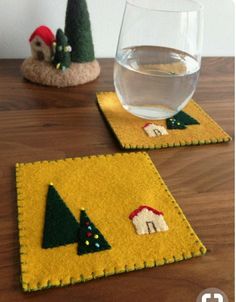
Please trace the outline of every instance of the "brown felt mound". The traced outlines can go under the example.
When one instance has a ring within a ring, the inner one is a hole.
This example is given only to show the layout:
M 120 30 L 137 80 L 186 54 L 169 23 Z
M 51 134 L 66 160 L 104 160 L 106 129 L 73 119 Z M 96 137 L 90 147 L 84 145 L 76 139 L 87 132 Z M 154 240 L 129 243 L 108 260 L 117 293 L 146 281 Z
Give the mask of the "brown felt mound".
M 49 63 L 44 61 L 40 61 L 32 58 L 27 58 L 23 63 L 21 67 L 22 72 L 25 78 L 32 82 L 48 86 L 55 86 L 59 88 L 79 85 L 84 84 L 90 82 L 94 80 L 99 76 L 100 72 L 100 67 L 98 61 L 96 60 L 86 63 L 72 63 L 70 67 L 63 72 L 63 71 L 55 69 L 53 65 Z

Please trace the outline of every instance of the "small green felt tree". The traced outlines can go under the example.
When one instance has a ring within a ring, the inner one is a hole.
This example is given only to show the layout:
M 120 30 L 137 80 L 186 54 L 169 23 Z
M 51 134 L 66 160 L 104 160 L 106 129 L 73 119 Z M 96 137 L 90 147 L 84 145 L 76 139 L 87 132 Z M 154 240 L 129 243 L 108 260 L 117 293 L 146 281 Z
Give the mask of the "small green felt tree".
M 47 196 L 46 207 L 45 219 L 43 237 L 42 248 L 46 249 L 51 248 L 62 246 L 73 243 L 76 243 L 78 239 L 79 228 L 79 224 L 54 187 L 53 184 L 50 184 L 48 190 Z
M 81 255 L 91 253 L 99 252 L 105 250 L 110 249 L 111 247 L 108 243 L 104 237 L 91 221 L 87 215 L 85 210 L 81 208 L 80 219 L 80 225 L 78 241 L 78 254 Z
M 68 0 L 66 16 L 65 33 L 72 48 L 71 58 L 73 62 L 81 63 L 93 61 L 95 59 L 94 54 L 94 49 L 91 28 L 90 19 L 88 10 L 86 0 Z
M 61 29 L 58 29 L 57 32 L 56 36 L 55 53 L 53 60 L 53 63 L 57 69 L 64 70 L 70 67 L 71 63 L 71 57 L 70 53 L 71 51 L 71 47 L 68 43 L 68 39 Z
M 199 123 L 198 121 L 183 111 L 181 111 L 173 117 L 166 120 L 168 130 L 169 129 L 177 129 L 181 130 L 182 129 L 186 129 L 188 125 L 198 125 Z

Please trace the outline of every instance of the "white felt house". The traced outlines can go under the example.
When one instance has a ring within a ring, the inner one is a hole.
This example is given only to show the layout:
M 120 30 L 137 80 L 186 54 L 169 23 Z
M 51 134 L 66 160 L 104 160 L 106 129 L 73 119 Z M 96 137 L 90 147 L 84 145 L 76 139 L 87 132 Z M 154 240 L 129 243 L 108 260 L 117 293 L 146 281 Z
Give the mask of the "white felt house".
M 157 125 L 153 123 L 147 123 L 143 128 L 145 132 L 146 132 L 149 137 L 153 137 L 165 135 L 168 135 L 168 132 L 165 127 L 158 125 Z
M 31 47 L 32 57 L 37 60 L 50 62 L 52 60 L 53 50 L 53 44 L 55 41 L 55 37 L 51 30 L 48 27 L 44 26 L 40 26 L 33 32 L 29 40 Z
M 168 231 L 168 226 L 165 221 L 163 213 L 159 211 L 148 206 L 140 206 L 140 207 L 132 212 L 129 217 L 132 221 L 136 229 L 137 233 L 137 234 L 141 235 L 145 234 L 149 234 L 157 232 L 163 232 Z

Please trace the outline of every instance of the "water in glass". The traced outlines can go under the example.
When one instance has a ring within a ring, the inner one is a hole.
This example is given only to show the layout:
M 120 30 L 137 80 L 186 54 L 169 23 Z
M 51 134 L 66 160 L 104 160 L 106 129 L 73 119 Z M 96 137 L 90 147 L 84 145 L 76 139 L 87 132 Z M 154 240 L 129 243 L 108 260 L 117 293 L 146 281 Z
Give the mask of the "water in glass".
M 199 74 L 200 66 L 200 62 L 187 53 L 172 48 L 153 46 L 138 46 L 122 49 L 116 57 L 114 72 L 114 81 L 116 92 L 124 108 L 134 115 L 147 119 L 162 119 L 172 116 L 184 108 L 195 91 Z

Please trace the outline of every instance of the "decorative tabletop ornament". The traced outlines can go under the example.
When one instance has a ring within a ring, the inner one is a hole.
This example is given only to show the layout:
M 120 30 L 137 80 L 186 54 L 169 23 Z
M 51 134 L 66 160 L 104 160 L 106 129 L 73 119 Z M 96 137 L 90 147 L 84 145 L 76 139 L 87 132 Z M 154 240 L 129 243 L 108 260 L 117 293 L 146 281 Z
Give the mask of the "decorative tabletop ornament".
M 57 30 L 56 37 L 51 30 L 46 26 L 40 26 L 34 31 L 29 40 L 31 47 L 32 56 L 24 61 L 21 68 L 24 77 L 32 82 L 48 86 L 65 87 L 74 86 L 87 83 L 96 79 L 100 73 L 100 67 L 98 61 L 95 59 L 93 42 L 89 15 L 86 0 L 68 0 L 66 16 L 65 33 L 60 29 Z

